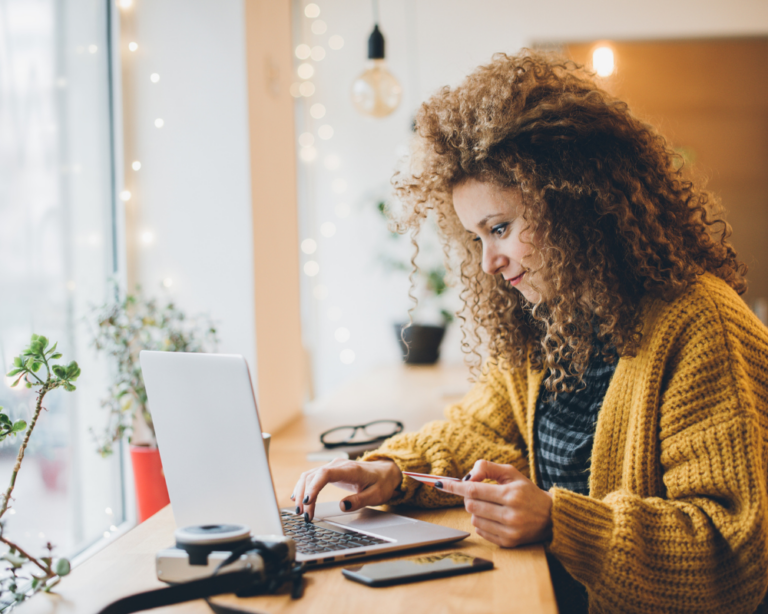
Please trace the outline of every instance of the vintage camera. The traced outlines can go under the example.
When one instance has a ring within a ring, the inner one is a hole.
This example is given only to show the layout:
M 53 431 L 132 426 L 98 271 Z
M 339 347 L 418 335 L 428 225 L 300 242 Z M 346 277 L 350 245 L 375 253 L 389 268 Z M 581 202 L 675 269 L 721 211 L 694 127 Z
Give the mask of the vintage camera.
M 166 583 L 175 584 L 247 569 L 253 573 L 255 584 L 267 584 L 270 578 L 281 576 L 293 568 L 295 559 L 295 544 L 292 539 L 275 535 L 252 537 L 249 528 L 243 525 L 224 524 L 182 527 L 175 532 L 176 546 L 159 551 L 156 556 L 156 570 L 158 579 Z

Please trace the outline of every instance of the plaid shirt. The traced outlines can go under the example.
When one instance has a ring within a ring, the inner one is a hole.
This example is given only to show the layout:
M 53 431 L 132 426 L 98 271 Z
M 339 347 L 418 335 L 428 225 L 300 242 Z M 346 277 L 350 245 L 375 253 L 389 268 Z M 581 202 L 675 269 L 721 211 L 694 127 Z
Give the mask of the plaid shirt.
M 553 485 L 584 495 L 589 495 L 590 462 L 598 413 L 616 366 L 616 361 L 610 364 L 605 362 L 599 352 L 591 361 L 584 375 L 584 387 L 569 393 L 559 393 L 555 398 L 542 386 L 537 402 L 534 431 L 537 468 L 541 488 L 548 491 Z

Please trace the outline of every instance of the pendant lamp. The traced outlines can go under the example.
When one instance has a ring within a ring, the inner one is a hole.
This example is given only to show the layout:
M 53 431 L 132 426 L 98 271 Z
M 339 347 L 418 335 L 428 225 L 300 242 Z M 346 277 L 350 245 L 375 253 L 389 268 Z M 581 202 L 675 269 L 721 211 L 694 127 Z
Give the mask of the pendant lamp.
M 396 78 L 389 72 L 385 59 L 385 41 L 378 25 L 377 5 L 374 1 L 374 13 L 375 25 L 368 41 L 368 60 L 364 71 L 352 84 L 352 101 L 356 110 L 363 115 L 376 118 L 387 117 L 398 107 L 402 97 L 402 87 Z

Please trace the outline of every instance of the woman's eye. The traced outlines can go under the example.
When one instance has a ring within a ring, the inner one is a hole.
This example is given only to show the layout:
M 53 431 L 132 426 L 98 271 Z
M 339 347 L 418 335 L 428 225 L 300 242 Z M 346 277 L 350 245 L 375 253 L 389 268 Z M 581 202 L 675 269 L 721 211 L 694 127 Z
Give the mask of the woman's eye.
M 503 223 L 495 226 L 491 228 L 491 233 L 497 236 L 503 236 L 508 226 L 508 223 Z
M 479 236 L 475 236 L 472 240 L 475 242 L 479 242 L 481 240 Z

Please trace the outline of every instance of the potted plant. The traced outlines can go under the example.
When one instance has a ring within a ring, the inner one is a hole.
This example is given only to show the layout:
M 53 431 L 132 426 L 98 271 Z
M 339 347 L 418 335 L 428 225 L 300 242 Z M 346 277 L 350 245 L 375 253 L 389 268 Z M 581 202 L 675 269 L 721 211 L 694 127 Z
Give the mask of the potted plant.
M 410 322 L 396 322 L 394 328 L 406 364 L 435 364 L 439 359 L 440 346 L 446 330 L 454 318 L 453 309 L 455 298 L 446 281 L 446 271 L 443 261 L 443 253 L 434 223 L 429 220 L 419 234 L 419 247 L 415 270 L 412 262 L 413 244 L 406 236 L 390 230 L 388 240 L 379 252 L 379 261 L 389 272 L 398 272 L 409 275 L 411 282 L 410 296 L 415 299 L 417 305 L 409 312 Z M 385 201 L 378 201 L 376 206 L 381 218 L 389 220 L 388 209 Z
M 23 380 L 27 388 L 35 388 L 37 397 L 34 410 L 29 426 L 22 420 L 13 421 L 0 406 L 0 442 L 25 432 L 10 479 L 10 485 L 0 499 L 0 541 L 9 548 L 1 555 L 6 567 L 0 576 L 0 612 L 5 612 L 20 602 L 40 591 L 49 591 L 61 578 L 70 572 L 70 563 L 66 558 L 53 558 L 54 545 L 47 542 L 45 555 L 36 557 L 7 537 L 4 516 L 12 507 L 13 493 L 29 441 L 43 409 L 43 400 L 48 393 L 58 388 L 68 391 L 76 390 L 73 383 L 80 376 L 80 369 L 74 360 L 67 365 L 54 364 L 62 355 L 57 352 L 57 343 L 50 346 L 47 338 L 33 334 L 29 347 L 13 360 L 13 368 L 6 376 L 18 378 L 10 385 L 15 388 Z
M 189 352 L 214 351 L 218 341 L 217 332 L 211 319 L 205 315 L 189 319 L 171 300 L 161 305 L 155 298 L 146 298 L 138 287 L 135 294 L 122 296 L 114 283 L 115 300 L 93 310 L 93 347 L 111 360 L 113 372 L 108 396 L 101 403 L 109 412 L 108 424 L 102 435 L 96 437 L 99 453 L 105 457 L 114 452 L 114 444 L 125 438 L 129 441 L 140 523 L 168 504 L 169 500 L 139 360 L 139 353 L 143 350 Z

